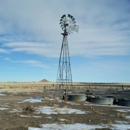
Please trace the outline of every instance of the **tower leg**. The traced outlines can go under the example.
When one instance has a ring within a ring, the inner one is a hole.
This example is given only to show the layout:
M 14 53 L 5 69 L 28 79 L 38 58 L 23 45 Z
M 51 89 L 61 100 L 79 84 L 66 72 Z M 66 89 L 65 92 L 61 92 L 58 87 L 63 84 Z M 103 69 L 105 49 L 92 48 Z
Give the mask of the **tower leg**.
M 68 86 L 71 86 L 71 89 L 73 89 L 72 84 L 72 78 L 71 67 L 70 63 L 69 50 L 68 46 L 67 33 L 63 33 L 62 36 L 63 34 L 63 39 L 61 49 L 59 61 L 59 66 L 57 74 L 57 81 L 56 79 L 57 85 L 59 85 L 62 87 L 60 88 L 59 89 L 60 93 L 61 91 L 60 95 L 63 95 L 63 89 L 67 90 L 66 91 L 66 94 L 65 94 L 67 98 L 68 92 Z

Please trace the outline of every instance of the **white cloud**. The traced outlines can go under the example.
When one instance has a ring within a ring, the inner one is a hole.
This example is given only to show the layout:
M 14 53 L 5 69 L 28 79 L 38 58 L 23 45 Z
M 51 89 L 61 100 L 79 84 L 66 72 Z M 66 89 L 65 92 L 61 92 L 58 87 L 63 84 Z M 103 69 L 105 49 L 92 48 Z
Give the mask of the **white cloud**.
M 61 47 L 62 37 L 60 34 L 62 31 L 59 25 L 59 20 L 62 15 L 70 13 L 74 16 L 80 28 L 78 34 L 75 33 L 68 37 L 68 39 L 70 50 L 70 56 L 77 55 L 88 57 L 110 55 L 128 55 L 130 52 L 130 43 L 129 45 L 130 39 L 129 37 L 130 33 L 130 25 L 129 27 L 130 19 L 130 15 L 128 11 L 130 7 L 126 0 L 119 2 L 116 0 L 115 1 L 109 0 L 106 1 L 102 0 L 97 1 L 93 0 L 87 0 L 77 1 L 79 0 L 72 1 L 68 0 L 64 1 L 57 0 L 57 2 L 53 1 L 48 1 L 44 0 L 34 1 L 30 0 L 26 1 L 9 0 L 11 1 L 0 1 L 0 19 L 1 17 L 0 23 L 2 28 L 0 33 L 6 34 L 10 34 L 12 38 L 4 38 L 0 40 L 5 41 L 4 46 L 10 48 L 12 52 L 24 52 L 30 54 L 34 54 L 41 55 L 47 57 L 59 57 L 60 49 Z
M 35 54 L 44 56 L 49 57 L 55 57 L 59 56 L 59 50 L 57 50 L 57 46 L 53 45 L 55 44 L 49 43 L 45 43 L 29 42 L 16 42 L 14 43 L 7 43 L 3 45 L 10 48 L 11 48 L 11 52 L 24 52 L 30 54 Z
M 36 60 L 20 60 L 16 61 L 10 61 L 13 62 L 20 63 L 18 62 L 28 64 L 31 66 L 34 66 L 44 68 L 49 68 L 49 66 L 45 65 L 41 62 Z
M 0 48 L 0 53 L 9 53 L 9 51 L 5 49 Z
M 9 58 L 4 58 L 4 60 L 8 61 L 12 60 Z
M 51 68 L 49 66 L 44 64 L 40 61 L 36 60 L 13 60 L 9 58 L 4 58 L 5 61 L 8 61 L 16 63 L 22 63 L 27 64 L 31 66 L 34 66 L 47 69 L 47 68 Z

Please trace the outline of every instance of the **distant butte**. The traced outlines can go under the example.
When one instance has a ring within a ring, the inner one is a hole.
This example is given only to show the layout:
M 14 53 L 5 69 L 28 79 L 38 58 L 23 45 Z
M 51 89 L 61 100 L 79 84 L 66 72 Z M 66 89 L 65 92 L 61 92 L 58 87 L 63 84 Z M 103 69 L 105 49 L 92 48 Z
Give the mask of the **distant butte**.
M 50 82 L 46 79 L 41 79 L 43 80 L 39 81 L 40 82 Z

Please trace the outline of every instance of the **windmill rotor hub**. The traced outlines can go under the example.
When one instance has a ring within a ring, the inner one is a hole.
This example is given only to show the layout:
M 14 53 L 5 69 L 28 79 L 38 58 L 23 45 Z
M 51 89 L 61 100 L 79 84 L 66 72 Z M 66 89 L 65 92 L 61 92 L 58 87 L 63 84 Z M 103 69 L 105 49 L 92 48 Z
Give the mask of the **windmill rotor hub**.
M 64 33 L 66 32 L 60 34 L 64 35 L 62 36 L 68 35 L 68 33 Z
M 70 25 L 67 23 L 63 25 L 65 26 L 65 27 Z
M 63 15 L 60 20 L 60 24 L 63 31 L 68 33 L 69 34 L 73 33 L 75 30 L 77 33 L 79 28 L 76 24 L 76 22 L 72 15 L 68 14 L 69 15 Z

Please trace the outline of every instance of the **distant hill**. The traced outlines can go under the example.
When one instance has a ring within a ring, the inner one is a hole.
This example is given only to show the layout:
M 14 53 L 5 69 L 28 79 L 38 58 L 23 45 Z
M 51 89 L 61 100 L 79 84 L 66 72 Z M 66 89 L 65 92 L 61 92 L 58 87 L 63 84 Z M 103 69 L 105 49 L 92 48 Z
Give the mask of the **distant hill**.
M 46 79 L 41 79 L 43 80 L 39 81 L 40 82 L 50 82 Z

